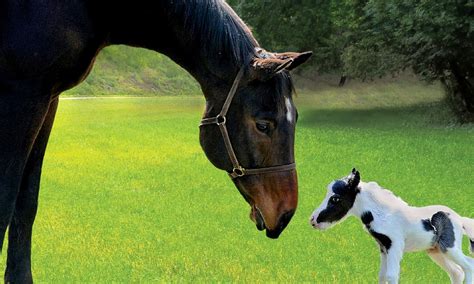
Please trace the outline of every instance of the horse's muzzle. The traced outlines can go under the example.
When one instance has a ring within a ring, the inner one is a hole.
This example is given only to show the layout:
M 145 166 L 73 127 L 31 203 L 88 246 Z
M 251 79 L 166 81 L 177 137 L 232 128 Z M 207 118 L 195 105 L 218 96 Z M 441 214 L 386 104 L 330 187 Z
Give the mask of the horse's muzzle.
M 295 210 L 291 210 L 281 215 L 278 221 L 276 228 L 272 229 L 273 230 L 266 229 L 266 235 L 268 238 L 277 239 L 282 232 L 286 227 L 295 213 Z
M 295 212 L 297 207 L 298 195 L 298 188 L 296 170 L 290 171 L 251 176 L 233 179 L 241 194 L 251 207 L 250 218 L 256 225 L 256 228 L 261 231 L 266 230 L 267 237 L 272 238 L 277 238 L 287 226 Z

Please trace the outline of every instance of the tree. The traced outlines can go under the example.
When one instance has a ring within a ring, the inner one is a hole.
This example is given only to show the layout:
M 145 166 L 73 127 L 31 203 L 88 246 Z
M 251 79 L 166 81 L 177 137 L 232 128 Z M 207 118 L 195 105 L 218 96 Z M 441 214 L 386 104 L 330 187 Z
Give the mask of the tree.
M 277 1 L 267 0 L 228 0 L 229 3 L 237 12 L 252 28 L 257 38 L 264 47 L 276 51 L 299 50 L 313 50 L 312 68 L 323 74 L 332 73 L 341 74 L 345 72 L 343 57 L 344 50 L 350 47 L 356 37 L 365 5 L 368 0 L 281 0 Z
M 364 79 L 386 76 L 410 68 L 427 81 L 439 80 L 445 85 L 450 103 L 462 121 L 474 121 L 474 0 L 286 0 L 229 0 L 229 2 L 253 29 L 258 39 L 265 48 L 276 51 L 299 50 L 312 50 L 314 54 L 312 59 L 313 67 L 320 73 L 336 73 Z
M 231 0 L 229 2 L 243 19 L 249 24 L 257 38 L 263 47 L 272 51 L 286 51 L 290 50 L 301 51 L 309 50 L 314 51 L 312 61 L 313 67 L 319 71 L 325 73 L 330 72 L 341 67 L 340 56 L 332 47 L 334 42 L 331 37 L 333 27 L 330 16 L 331 12 L 331 1 L 319 0 L 282 0 L 278 1 L 266 0 Z
M 383 1 L 369 0 L 365 5 L 360 27 L 357 38 L 344 52 L 343 59 L 346 67 L 350 73 L 362 78 L 381 76 L 399 71 L 409 67 L 417 74 L 428 81 L 439 80 L 445 85 L 450 103 L 462 122 L 474 121 L 474 3 L 469 0 L 389 0 Z

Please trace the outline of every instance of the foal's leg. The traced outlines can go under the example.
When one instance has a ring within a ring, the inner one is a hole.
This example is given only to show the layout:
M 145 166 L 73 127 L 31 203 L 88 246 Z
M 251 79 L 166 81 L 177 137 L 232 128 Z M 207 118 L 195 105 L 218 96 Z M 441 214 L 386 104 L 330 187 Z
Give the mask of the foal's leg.
M 381 263 L 379 275 L 379 284 L 385 284 L 387 281 L 386 277 L 387 269 L 387 256 L 386 252 L 383 251 L 383 249 L 381 249 Z
M 464 255 L 461 249 L 455 247 L 447 250 L 446 255 L 447 257 L 460 266 L 464 270 L 465 276 L 466 284 L 473 284 L 474 263 L 474 259 Z
M 395 284 L 399 282 L 400 268 L 400 263 L 402 259 L 403 255 L 403 249 L 404 245 L 400 243 L 396 242 L 394 242 L 391 247 L 387 252 L 387 266 L 386 279 L 389 284 Z
M 455 226 L 455 240 L 453 248 L 447 248 L 447 251 L 445 253 L 446 257 L 457 264 L 464 270 L 465 276 L 465 282 L 468 284 L 473 284 L 474 263 L 474 259 L 465 255 L 462 250 L 462 240 L 463 235 L 461 230 Z
M 435 263 L 436 263 L 448 273 L 452 284 L 462 284 L 464 279 L 464 272 L 460 266 L 453 262 L 449 259 L 443 254 L 439 251 L 428 251 L 428 254 Z
M 8 253 L 7 266 L 5 274 L 5 282 L 19 282 L 23 283 L 32 282 L 31 265 L 31 244 L 32 228 L 37 209 L 41 170 L 44 155 L 49 136 L 53 123 L 58 101 L 57 99 L 50 103 L 48 112 L 42 127 L 35 141 L 23 173 L 23 177 L 16 203 L 16 206 L 10 223 Z

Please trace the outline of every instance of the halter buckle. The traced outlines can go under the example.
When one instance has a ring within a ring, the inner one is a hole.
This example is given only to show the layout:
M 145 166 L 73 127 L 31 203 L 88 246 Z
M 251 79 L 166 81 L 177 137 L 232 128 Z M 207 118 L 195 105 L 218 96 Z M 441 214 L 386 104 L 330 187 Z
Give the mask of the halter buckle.
M 226 116 L 224 116 L 220 114 L 219 113 L 216 117 L 216 124 L 219 125 L 225 125 L 226 123 Z
M 237 177 L 241 177 L 245 175 L 245 169 L 242 167 L 240 166 L 236 168 L 233 168 L 233 176 Z

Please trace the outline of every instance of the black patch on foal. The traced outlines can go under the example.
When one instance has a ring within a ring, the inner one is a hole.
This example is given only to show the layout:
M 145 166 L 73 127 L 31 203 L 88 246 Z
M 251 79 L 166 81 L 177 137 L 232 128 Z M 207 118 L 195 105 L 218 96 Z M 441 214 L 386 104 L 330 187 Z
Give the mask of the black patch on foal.
M 370 224 L 374 219 L 372 213 L 370 211 L 366 211 L 361 215 L 361 219 L 364 224 L 368 230 L 370 228 Z
M 383 234 L 378 233 L 372 230 L 369 230 L 369 231 L 379 244 L 382 252 L 387 253 L 388 251 L 391 247 L 392 243 L 391 239 L 387 236 Z
M 338 180 L 336 181 L 335 181 L 332 187 L 332 191 L 336 194 L 343 195 L 348 192 L 348 186 L 347 182 L 346 182 L 342 180 Z
M 331 223 L 332 222 L 338 221 L 344 217 L 353 206 L 357 195 L 360 191 L 357 188 L 358 183 L 354 186 L 349 182 L 342 180 L 336 180 L 331 188 L 334 194 L 328 202 L 327 207 L 323 210 L 321 212 L 317 218 L 317 223 L 327 222 Z M 336 203 L 335 200 L 339 200 Z
M 424 219 L 421 221 L 424 229 L 429 232 L 431 231 L 435 231 L 435 229 L 431 223 L 432 222 L 428 219 Z
M 454 247 L 455 237 L 453 224 L 449 218 L 447 213 L 441 211 L 434 214 L 431 219 L 431 224 L 435 229 L 435 233 L 434 244 L 438 245 L 442 252 L 446 252 L 448 248 Z
M 369 232 L 375 239 L 379 245 L 382 253 L 387 253 L 388 251 L 391 247 L 392 243 L 391 239 L 387 236 L 383 234 L 379 233 L 375 231 L 371 228 L 371 224 L 374 220 L 374 218 L 371 212 L 370 211 L 366 211 L 361 215 L 361 219 L 365 226 Z

